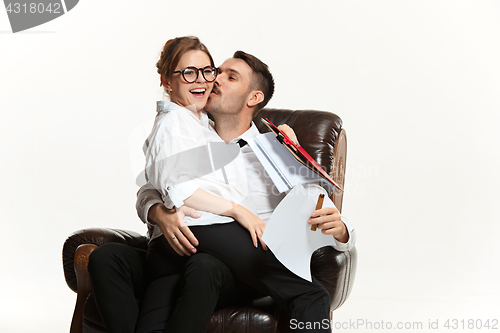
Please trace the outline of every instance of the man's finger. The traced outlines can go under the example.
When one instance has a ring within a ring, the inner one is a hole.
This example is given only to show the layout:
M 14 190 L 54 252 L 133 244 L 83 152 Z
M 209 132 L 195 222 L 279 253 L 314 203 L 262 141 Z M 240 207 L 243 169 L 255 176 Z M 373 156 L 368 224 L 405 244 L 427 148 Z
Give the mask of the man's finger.
M 190 207 L 183 206 L 183 211 L 185 215 L 190 216 L 194 218 L 198 218 L 201 217 L 201 214 L 197 212 L 198 211 Z
M 164 236 L 167 240 L 171 247 L 178 255 L 182 256 L 186 255 L 185 254 L 182 248 L 179 248 L 175 243 L 173 239 L 169 238 L 166 236 Z
M 185 249 L 191 253 L 196 253 L 196 249 L 194 244 L 198 245 L 198 242 L 196 238 L 189 228 L 188 226 L 179 228 L 178 233 L 175 233 L 178 235 L 178 239 L 181 244 Z
M 189 249 L 185 247 L 183 243 L 187 242 L 187 241 L 184 235 L 178 229 L 172 237 L 173 244 L 187 256 L 189 256 L 193 253 Z
M 184 226 L 179 228 L 180 230 L 190 243 L 192 247 L 193 246 L 194 247 L 199 245 L 199 243 L 197 239 L 192 232 L 188 226 Z
M 311 218 L 308 220 L 311 221 L 311 224 L 319 224 L 323 223 L 334 222 L 338 221 L 341 222 L 340 216 L 338 219 L 332 219 L 332 217 L 330 216 L 319 216 L 321 217 Z
M 322 215 L 329 215 L 338 214 L 338 210 L 336 208 L 332 207 L 323 207 L 323 208 L 313 211 L 314 212 L 310 215 L 314 217 Z

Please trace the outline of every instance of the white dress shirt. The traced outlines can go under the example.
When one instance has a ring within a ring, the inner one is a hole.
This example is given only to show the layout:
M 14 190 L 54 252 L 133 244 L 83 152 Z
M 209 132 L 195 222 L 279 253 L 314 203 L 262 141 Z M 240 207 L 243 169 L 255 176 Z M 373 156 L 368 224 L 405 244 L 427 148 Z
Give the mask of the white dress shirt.
M 256 207 L 257 216 L 267 223 L 270 217 L 275 209 L 287 193 L 280 193 L 274 185 L 270 177 L 258 159 L 251 146 L 247 145 L 241 148 L 245 164 L 246 172 L 249 189 L 249 194 Z M 351 249 L 355 243 L 355 233 L 353 227 L 342 214 L 341 218 L 344 223 L 349 234 L 349 239 L 347 243 L 341 243 L 337 241 L 333 247 L 339 251 L 345 251 Z M 248 142 L 256 137 L 260 132 L 252 121 L 251 127 L 239 137 L 230 142 L 237 142 L 242 139 Z M 314 193 L 319 192 L 328 196 L 327 191 L 317 183 L 310 183 L 308 184 L 303 184 L 304 188 L 309 191 Z

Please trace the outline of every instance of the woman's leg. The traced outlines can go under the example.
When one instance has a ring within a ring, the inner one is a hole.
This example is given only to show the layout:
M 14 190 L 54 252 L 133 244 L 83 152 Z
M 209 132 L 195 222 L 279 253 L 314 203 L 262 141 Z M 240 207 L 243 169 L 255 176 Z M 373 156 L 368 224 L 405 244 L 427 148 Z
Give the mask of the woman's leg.
M 223 306 L 247 299 L 253 290 L 235 279 L 230 270 L 222 261 L 207 253 L 198 253 L 190 257 L 182 257 L 173 251 L 164 237 L 159 237 L 151 242 L 147 253 L 148 272 L 153 280 L 148 286 L 141 309 L 135 333 L 151 333 L 164 332 L 205 332 L 207 326 L 214 311 L 218 307 Z
M 138 320 L 135 329 L 135 333 L 160 333 L 162 332 L 173 309 L 178 295 L 178 285 L 185 263 L 189 257 L 183 256 L 179 256 L 168 244 L 165 237 L 161 236 L 150 241 L 146 257 L 146 270 L 149 283 L 142 302 Z
M 251 295 L 255 295 L 256 292 L 235 279 L 229 268 L 225 263 L 213 256 L 207 253 L 197 253 L 187 261 L 183 275 L 181 279 L 179 297 L 176 302 L 174 311 L 169 319 L 164 331 L 169 333 L 180 332 L 201 333 L 205 332 L 213 313 L 216 308 L 239 303 L 249 299 Z
M 167 276 L 161 277 L 149 283 L 141 305 L 135 333 L 162 333 L 175 305 L 178 294 L 179 282 L 181 275 L 180 273 Z

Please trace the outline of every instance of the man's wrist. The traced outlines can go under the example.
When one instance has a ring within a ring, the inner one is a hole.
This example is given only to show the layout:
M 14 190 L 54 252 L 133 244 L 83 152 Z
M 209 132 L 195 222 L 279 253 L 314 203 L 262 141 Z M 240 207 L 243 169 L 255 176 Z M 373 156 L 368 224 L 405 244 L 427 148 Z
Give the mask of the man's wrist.
M 339 238 L 335 238 L 337 241 L 344 244 L 348 242 L 349 240 L 349 233 L 346 226 L 345 227 L 345 223 L 343 227 L 343 232 L 341 236 Z
M 155 204 L 149 208 L 148 212 L 147 217 L 148 222 L 155 225 L 158 225 L 156 220 L 155 218 L 157 215 L 159 210 L 163 204 L 159 203 L 157 203 Z

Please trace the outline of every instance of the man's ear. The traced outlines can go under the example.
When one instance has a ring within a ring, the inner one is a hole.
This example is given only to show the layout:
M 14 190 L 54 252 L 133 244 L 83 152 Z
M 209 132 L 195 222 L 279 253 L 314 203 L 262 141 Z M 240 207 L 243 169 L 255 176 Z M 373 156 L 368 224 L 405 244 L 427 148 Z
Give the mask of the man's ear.
M 264 100 L 264 95 L 262 91 L 257 90 L 253 90 L 251 93 L 249 100 L 247 102 L 248 107 L 254 107 L 259 104 Z

